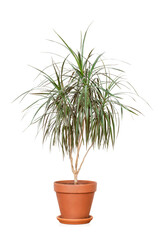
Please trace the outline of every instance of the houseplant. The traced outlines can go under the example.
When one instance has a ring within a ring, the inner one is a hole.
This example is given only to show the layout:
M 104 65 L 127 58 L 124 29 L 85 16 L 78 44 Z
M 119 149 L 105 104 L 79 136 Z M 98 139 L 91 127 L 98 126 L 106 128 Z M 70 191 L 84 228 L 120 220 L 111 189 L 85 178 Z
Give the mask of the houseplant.
M 52 64 L 43 70 L 35 68 L 39 73 L 38 77 L 43 77 L 38 85 L 30 90 L 20 95 L 18 98 L 23 98 L 30 94 L 36 98 L 28 107 L 24 109 L 25 113 L 33 107 L 37 108 L 29 125 L 38 124 L 38 130 L 43 130 L 43 141 L 50 139 L 50 147 L 58 144 L 64 156 L 68 153 L 70 160 L 72 172 L 74 176 L 74 180 L 62 181 L 58 181 L 54 183 L 54 188 L 57 194 L 61 214 L 58 218 L 59 221 L 64 223 L 79 224 L 88 222 L 93 218 L 89 214 L 94 194 L 96 190 L 96 182 L 92 181 L 86 181 L 78 180 L 78 175 L 81 169 L 85 159 L 88 153 L 92 147 L 101 147 L 108 148 L 110 145 L 114 146 L 117 135 L 119 131 L 120 121 L 124 110 L 136 115 L 141 112 L 130 105 L 129 107 L 125 102 L 125 95 L 130 96 L 132 100 L 134 96 L 139 96 L 130 83 L 123 79 L 124 71 L 112 65 L 107 64 L 102 53 L 94 57 L 94 49 L 91 50 L 85 58 L 84 51 L 85 42 L 88 28 L 82 38 L 81 34 L 80 51 L 74 51 L 64 40 L 59 34 L 56 33 L 61 42 L 57 42 L 68 51 L 68 55 L 64 57 L 61 62 L 54 62 L 52 58 Z M 79 159 L 80 149 L 83 144 L 86 148 L 86 152 L 79 164 Z M 76 149 L 76 156 L 73 160 L 73 153 Z M 52 72 L 48 73 L 49 68 Z

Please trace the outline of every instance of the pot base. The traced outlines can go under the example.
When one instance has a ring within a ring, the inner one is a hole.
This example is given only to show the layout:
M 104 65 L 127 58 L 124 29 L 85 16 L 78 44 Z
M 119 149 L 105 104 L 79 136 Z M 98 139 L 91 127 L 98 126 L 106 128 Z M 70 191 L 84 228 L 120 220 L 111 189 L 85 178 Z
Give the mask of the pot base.
M 66 219 L 61 217 L 61 215 L 59 215 L 58 217 L 57 215 L 57 219 L 60 223 L 67 224 L 85 224 L 90 222 L 93 218 L 92 216 L 87 217 L 89 218 L 77 219 Z

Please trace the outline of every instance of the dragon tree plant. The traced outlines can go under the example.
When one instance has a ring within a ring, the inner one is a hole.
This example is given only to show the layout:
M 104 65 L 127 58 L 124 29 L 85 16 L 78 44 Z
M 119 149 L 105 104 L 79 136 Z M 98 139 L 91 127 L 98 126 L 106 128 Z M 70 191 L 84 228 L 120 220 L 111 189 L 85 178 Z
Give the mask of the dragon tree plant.
M 124 110 L 137 115 L 141 112 L 124 102 L 126 94 L 132 98 L 139 95 L 129 82 L 124 79 L 124 71 L 111 64 L 107 64 L 104 54 L 94 55 L 94 48 L 89 51 L 87 56 L 84 55 L 84 49 L 86 37 L 88 28 L 84 35 L 81 34 L 80 47 L 80 51 L 74 51 L 59 34 L 55 32 L 60 42 L 51 41 L 59 44 L 68 51 L 67 55 L 59 62 L 54 62 L 52 58 L 51 64 L 42 70 L 35 68 L 39 73 L 40 82 L 37 86 L 22 94 L 18 98 L 25 98 L 28 94 L 35 95 L 35 100 L 23 110 L 26 112 L 32 107 L 37 108 L 29 125 L 38 124 L 38 131 L 43 130 L 43 142 L 49 138 L 51 148 L 56 144 L 61 148 L 63 155 L 68 154 L 70 159 L 71 167 L 74 177 L 74 183 L 77 184 L 77 177 L 87 155 L 89 151 L 92 147 L 101 147 L 108 148 L 110 144 L 114 146 L 117 135 L 119 131 L 120 121 Z M 86 153 L 79 164 L 79 154 L 82 145 L 86 145 Z M 76 149 L 76 156 L 73 160 L 73 153 Z M 50 73 L 47 72 L 50 68 Z

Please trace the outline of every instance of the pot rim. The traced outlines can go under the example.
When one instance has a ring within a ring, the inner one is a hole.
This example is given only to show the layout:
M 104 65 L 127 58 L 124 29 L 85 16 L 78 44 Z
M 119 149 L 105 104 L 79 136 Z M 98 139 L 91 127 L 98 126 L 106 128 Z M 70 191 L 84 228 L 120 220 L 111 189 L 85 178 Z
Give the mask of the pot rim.
M 78 184 L 74 184 L 74 181 L 72 180 L 61 180 L 59 181 L 55 181 L 54 184 L 54 189 L 56 193 L 86 193 L 95 192 L 97 188 L 97 182 L 88 180 L 78 180 Z

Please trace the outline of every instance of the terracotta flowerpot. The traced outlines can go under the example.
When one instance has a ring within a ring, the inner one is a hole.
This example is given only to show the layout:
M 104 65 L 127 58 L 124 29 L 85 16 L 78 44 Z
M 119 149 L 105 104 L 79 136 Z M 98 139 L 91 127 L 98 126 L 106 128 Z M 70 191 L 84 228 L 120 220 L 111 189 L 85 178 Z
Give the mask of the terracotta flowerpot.
M 62 223 L 71 224 L 80 224 L 87 223 L 91 221 L 93 217 L 89 215 L 94 195 L 95 192 L 97 187 L 97 183 L 93 181 L 78 180 L 78 184 L 74 184 L 74 181 L 70 180 L 65 180 L 67 181 L 58 181 L 54 182 L 54 189 L 57 195 L 57 197 L 61 214 L 61 215 L 56 218 Z

